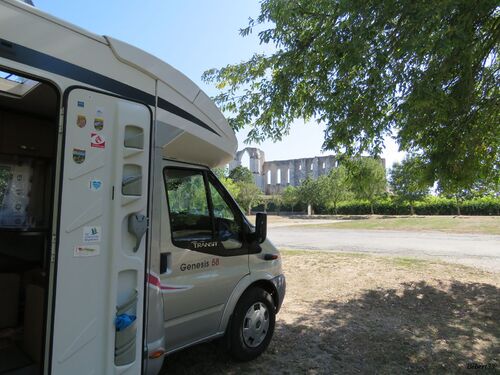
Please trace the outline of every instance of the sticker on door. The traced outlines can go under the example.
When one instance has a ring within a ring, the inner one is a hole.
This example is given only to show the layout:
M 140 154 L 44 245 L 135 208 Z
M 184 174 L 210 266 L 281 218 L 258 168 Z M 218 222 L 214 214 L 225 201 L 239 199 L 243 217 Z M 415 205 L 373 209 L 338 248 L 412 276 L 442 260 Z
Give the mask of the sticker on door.
M 98 245 L 78 245 L 74 247 L 74 256 L 77 257 L 87 257 L 98 256 L 100 253 L 100 246 Z
M 104 136 L 94 132 L 92 132 L 91 135 L 91 147 L 94 148 L 99 148 L 104 149 L 105 147 L 105 140 Z
M 102 180 L 98 179 L 91 179 L 89 182 L 89 189 L 94 192 L 95 192 L 99 191 L 102 187 L 103 183 L 102 184 Z
M 100 242 L 101 240 L 101 226 L 85 226 L 83 229 L 83 243 L 93 243 Z

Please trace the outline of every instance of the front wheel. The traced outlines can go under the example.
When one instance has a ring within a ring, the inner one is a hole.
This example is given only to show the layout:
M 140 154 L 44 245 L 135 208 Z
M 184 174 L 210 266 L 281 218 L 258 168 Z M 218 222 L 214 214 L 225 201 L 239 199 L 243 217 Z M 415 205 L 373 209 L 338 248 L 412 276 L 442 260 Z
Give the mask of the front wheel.
M 230 354 L 235 358 L 241 361 L 248 361 L 253 359 L 260 355 L 268 346 L 273 335 L 275 323 L 275 307 L 272 298 L 269 293 L 262 289 L 258 288 L 252 288 L 243 295 L 236 306 L 228 333 L 230 341 Z

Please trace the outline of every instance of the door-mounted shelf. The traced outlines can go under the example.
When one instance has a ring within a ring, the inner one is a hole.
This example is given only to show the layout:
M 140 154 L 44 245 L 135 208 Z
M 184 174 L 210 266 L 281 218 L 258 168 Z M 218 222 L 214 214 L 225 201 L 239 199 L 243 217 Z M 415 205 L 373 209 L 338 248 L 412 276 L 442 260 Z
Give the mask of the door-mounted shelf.
M 144 150 L 144 130 L 140 127 L 133 125 L 125 125 L 124 148 L 130 148 Z
M 115 365 L 120 366 L 129 364 L 135 361 L 137 328 L 137 310 L 138 294 L 137 290 L 134 290 L 130 298 L 122 304 L 116 307 L 116 320 L 115 325 L 116 325 L 115 342 Z M 123 324 L 119 327 L 116 323 L 119 319 L 125 320 L 129 319 L 131 321 L 127 324 Z
M 143 183 L 142 169 L 140 165 L 132 164 L 126 164 L 123 166 L 122 189 L 122 195 L 127 196 L 142 196 L 142 181 Z

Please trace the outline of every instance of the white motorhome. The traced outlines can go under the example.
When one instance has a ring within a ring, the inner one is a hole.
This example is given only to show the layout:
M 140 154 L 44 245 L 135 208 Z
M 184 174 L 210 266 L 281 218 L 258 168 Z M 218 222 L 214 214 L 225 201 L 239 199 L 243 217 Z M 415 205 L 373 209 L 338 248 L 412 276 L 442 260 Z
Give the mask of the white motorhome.
M 112 38 L 95 35 L 16 0 L 0 0 L 0 373 L 23 374 L 158 374 L 166 355 L 200 342 L 222 337 L 235 358 L 247 361 L 258 356 L 269 344 L 286 288 L 279 253 L 266 238 L 266 216 L 259 214 L 253 227 L 210 170 L 231 160 L 238 146 L 235 135 L 218 109 L 196 85 L 172 67 L 145 52 Z

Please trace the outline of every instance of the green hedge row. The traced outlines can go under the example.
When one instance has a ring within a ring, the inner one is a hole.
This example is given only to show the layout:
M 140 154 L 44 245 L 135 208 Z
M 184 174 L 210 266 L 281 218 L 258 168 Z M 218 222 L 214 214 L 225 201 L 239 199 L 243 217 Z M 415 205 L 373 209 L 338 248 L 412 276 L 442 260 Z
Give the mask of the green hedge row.
M 275 203 L 271 201 L 267 206 L 267 212 L 279 212 L 277 211 L 286 212 L 292 212 L 301 213 L 307 210 L 307 206 L 302 204 L 298 204 L 292 207 L 293 206 L 287 205 L 281 205 L 278 207 Z M 252 207 L 252 212 L 263 212 L 265 211 L 264 206 L 263 204 L 259 204 Z M 322 211 L 326 210 L 326 208 L 322 207 L 321 209 Z
M 414 212 L 418 215 L 457 215 L 456 201 L 452 199 L 431 196 L 414 204 Z M 500 198 L 488 197 L 484 197 L 460 202 L 460 211 L 462 215 L 481 215 L 496 216 L 500 215 Z M 408 215 L 411 213 L 410 206 L 407 202 L 400 202 L 396 200 L 386 198 L 376 201 L 374 205 L 374 213 L 381 215 Z M 339 203 L 337 207 L 337 214 L 346 215 L 365 215 L 370 214 L 370 204 L 366 201 L 353 200 Z M 335 213 L 332 207 L 320 206 L 315 208 L 315 214 L 333 214 Z M 306 205 L 298 205 L 293 208 L 295 212 L 306 211 Z M 267 208 L 268 213 L 278 211 L 272 201 Z M 264 206 L 260 205 L 253 208 L 253 212 L 263 211 Z M 280 210 L 284 212 L 291 212 L 291 207 L 282 206 Z
M 437 197 L 429 197 L 423 201 L 414 203 L 414 212 L 418 215 L 456 215 L 457 211 L 456 200 Z M 500 215 L 500 198 L 485 197 L 459 202 L 461 215 Z M 411 213 L 410 204 L 387 199 L 375 202 L 374 207 L 375 214 L 388 215 L 407 215 Z M 370 214 L 370 206 L 369 202 L 357 201 L 351 201 L 347 202 L 342 202 L 337 209 L 338 214 Z M 333 214 L 333 208 L 328 208 L 324 213 Z

